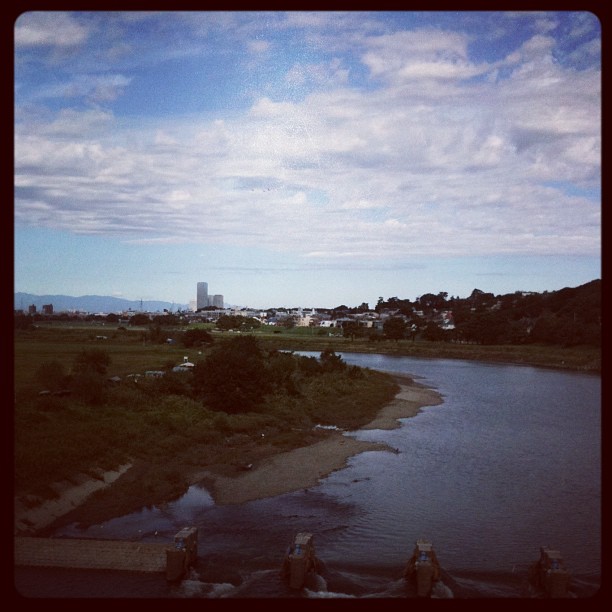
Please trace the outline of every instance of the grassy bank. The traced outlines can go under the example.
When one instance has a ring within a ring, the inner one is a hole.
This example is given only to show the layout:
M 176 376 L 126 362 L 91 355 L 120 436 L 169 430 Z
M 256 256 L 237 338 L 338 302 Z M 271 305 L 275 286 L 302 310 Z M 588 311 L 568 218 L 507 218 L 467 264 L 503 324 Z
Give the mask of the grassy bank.
M 428 358 L 460 359 L 487 362 L 507 363 L 601 373 L 601 350 L 596 347 L 570 347 L 535 345 L 495 345 L 459 344 L 440 342 L 401 340 L 400 341 L 386 340 L 375 342 L 365 339 L 354 339 L 339 337 L 323 338 L 315 336 L 296 337 L 289 335 L 261 336 L 266 346 L 286 350 L 320 351 L 329 348 L 337 352 L 377 353 L 411 357 Z
M 234 414 L 209 409 L 198 399 L 170 392 L 159 380 L 141 378 L 138 382 L 125 378 L 118 384 L 108 383 L 101 391 L 103 397 L 94 403 L 85 401 L 76 394 L 68 396 L 41 395 L 36 373 L 41 364 L 54 360 L 69 368 L 78 352 L 99 344 L 97 340 L 68 334 L 52 339 L 53 333 L 48 330 L 39 335 L 29 332 L 15 339 L 15 365 L 16 397 L 14 416 L 15 468 L 15 495 L 22 498 L 27 495 L 32 506 L 58 495 L 53 484 L 62 481 L 77 483 L 84 477 L 100 478 L 102 472 L 130 462 L 135 467 L 105 491 L 94 494 L 87 510 L 89 517 L 115 516 L 150 503 L 160 503 L 184 493 L 193 476 L 205 469 L 229 475 L 278 452 L 314 443 L 329 435 L 329 430 L 317 425 L 355 429 L 371 420 L 382 407 L 392 400 L 398 388 L 394 380 L 385 374 L 349 367 L 332 372 L 296 376 L 297 386 L 291 394 L 278 389 L 266 396 L 262 404 L 250 412 Z M 207 349 L 191 351 L 166 345 L 150 345 L 126 342 L 123 335 L 114 338 L 109 335 L 103 346 L 111 358 L 108 376 L 161 368 L 165 364 L 182 362 L 185 356 L 205 358 Z

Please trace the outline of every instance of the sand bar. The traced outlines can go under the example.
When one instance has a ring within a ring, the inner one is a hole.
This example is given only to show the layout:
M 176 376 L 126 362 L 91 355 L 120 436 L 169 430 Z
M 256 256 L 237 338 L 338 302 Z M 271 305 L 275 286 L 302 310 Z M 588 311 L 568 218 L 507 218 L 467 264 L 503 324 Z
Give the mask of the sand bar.
M 345 467 L 349 458 L 364 451 L 396 451 L 385 444 L 357 440 L 341 433 L 337 433 L 318 443 L 279 454 L 264 461 L 253 469 L 237 477 L 226 477 L 208 473 L 203 481 L 217 504 L 237 504 L 308 488 L 317 484 L 319 480 L 334 471 Z M 442 403 L 442 397 L 434 390 L 413 384 L 401 384 L 400 390 L 392 402 L 383 408 L 374 420 L 361 429 L 392 429 L 400 426 L 399 419 L 414 417 L 423 406 L 432 406 Z

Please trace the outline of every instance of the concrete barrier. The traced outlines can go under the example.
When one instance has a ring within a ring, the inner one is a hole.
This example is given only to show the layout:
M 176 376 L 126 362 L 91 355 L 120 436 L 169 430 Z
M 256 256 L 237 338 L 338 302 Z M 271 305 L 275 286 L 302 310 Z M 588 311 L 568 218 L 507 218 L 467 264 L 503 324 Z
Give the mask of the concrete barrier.
M 172 548 L 172 544 L 101 540 L 25 537 L 15 537 L 14 564 L 18 566 L 57 567 L 81 569 L 102 569 L 150 572 L 166 572 L 166 551 Z

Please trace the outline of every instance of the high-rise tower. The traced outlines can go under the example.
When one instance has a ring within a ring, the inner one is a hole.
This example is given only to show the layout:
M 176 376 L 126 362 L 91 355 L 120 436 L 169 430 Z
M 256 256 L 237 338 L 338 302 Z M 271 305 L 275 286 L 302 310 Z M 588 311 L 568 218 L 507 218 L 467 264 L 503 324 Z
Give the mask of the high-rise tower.
M 214 294 L 210 299 L 210 305 L 215 307 L 216 308 L 223 309 L 224 307 L 224 302 L 223 295 L 218 294 Z
M 197 282 L 197 292 L 196 309 L 199 310 L 208 306 L 209 305 L 208 290 L 208 282 Z

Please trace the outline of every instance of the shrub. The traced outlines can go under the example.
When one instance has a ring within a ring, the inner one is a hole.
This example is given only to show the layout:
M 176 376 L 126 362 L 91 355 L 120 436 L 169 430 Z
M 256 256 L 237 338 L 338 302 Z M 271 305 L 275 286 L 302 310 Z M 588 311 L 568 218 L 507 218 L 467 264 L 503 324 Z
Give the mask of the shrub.
M 256 339 L 251 336 L 238 336 L 216 347 L 203 362 L 196 364 L 193 375 L 193 384 L 195 392 L 202 397 L 206 406 L 214 410 L 220 410 L 230 413 L 239 413 L 252 411 L 260 404 L 271 387 L 263 354 Z
M 91 349 L 80 352 L 75 358 L 73 365 L 73 371 L 76 373 L 93 372 L 102 375 L 106 375 L 109 366 L 111 362 L 109 354 L 105 351 L 101 349 Z
M 107 398 L 106 378 L 94 370 L 85 370 L 73 376 L 71 386 L 77 398 L 90 405 L 100 405 L 105 403 Z

